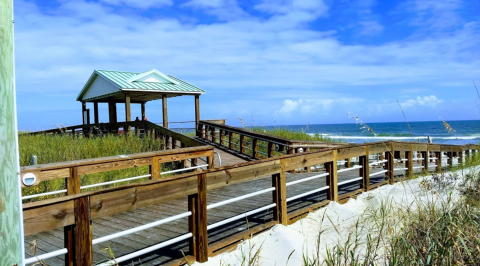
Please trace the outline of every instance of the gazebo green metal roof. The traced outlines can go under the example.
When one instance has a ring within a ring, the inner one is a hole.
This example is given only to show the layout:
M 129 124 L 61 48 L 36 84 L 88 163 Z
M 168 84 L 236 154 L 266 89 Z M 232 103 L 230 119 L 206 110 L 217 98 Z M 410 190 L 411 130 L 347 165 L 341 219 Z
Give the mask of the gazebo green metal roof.
M 129 93 L 132 97 L 132 102 L 145 102 L 151 100 L 160 99 L 164 94 L 168 97 L 172 97 L 184 95 L 202 94 L 206 91 L 170 75 L 166 75 L 155 69 L 153 69 L 142 73 L 102 70 L 95 70 L 78 96 L 77 101 L 87 102 L 94 101 L 105 101 L 109 98 L 121 101 L 124 99 L 124 93 Z

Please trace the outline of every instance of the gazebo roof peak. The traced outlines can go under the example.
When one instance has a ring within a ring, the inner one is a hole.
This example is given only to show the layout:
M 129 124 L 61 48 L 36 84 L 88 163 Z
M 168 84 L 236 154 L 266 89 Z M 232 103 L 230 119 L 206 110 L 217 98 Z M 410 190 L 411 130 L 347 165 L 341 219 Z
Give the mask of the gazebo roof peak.
M 170 84 L 174 84 L 179 85 L 179 83 L 178 82 L 159 71 L 155 69 L 150 70 L 133 76 L 126 81 L 130 83 L 135 82 L 148 82 L 155 83 Z
M 139 73 L 131 72 L 104 70 L 95 70 L 92 74 L 77 98 L 77 101 L 87 102 L 91 102 L 95 101 L 104 102 L 111 100 L 118 102 L 124 101 L 124 93 L 130 93 L 132 97 L 132 102 L 144 102 L 159 99 L 164 95 L 167 97 L 174 97 L 184 95 L 203 94 L 205 91 L 173 76 L 165 74 L 155 69 Z

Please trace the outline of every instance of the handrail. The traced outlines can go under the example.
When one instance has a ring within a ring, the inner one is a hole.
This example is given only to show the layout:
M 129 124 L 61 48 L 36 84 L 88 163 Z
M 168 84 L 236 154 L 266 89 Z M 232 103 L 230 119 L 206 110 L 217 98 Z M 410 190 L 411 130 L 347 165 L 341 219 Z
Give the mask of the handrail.
M 86 237 L 66 239 L 74 247 L 80 245 L 87 248 L 85 259 L 93 258 L 90 247 L 95 242 L 91 237 L 91 220 L 155 204 L 163 203 L 177 197 L 189 197 L 189 211 L 192 215 L 189 220 L 191 232 L 181 237 L 182 240 L 192 237 L 204 247 L 196 250 L 194 255 L 199 263 L 208 260 L 208 230 L 239 219 L 251 214 L 274 208 L 274 217 L 275 223 L 289 224 L 312 208 L 293 213 L 288 212 L 286 203 L 325 190 L 329 200 L 339 201 L 352 195 L 338 195 L 338 187 L 344 184 L 356 182 L 360 188 L 359 192 L 370 190 L 370 176 L 385 174 L 386 181 L 371 187 L 399 181 L 395 175 L 394 158 L 401 152 L 405 152 L 406 160 L 404 169 L 407 175 L 412 174 L 413 164 L 413 151 L 420 151 L 423 158 L 429 158 L 428 153 L 433 150 L 438 161 L 442 158 L 443 151 L 447 151 L 447 166 L 453 165 L 454 152 L 461 152 L 458 157 L 459 163 L 463 163 L 466 157 L 471 156 L 470 150 L 477 150 L 480 146 L 468 146 L 434 145 L 391 141 L 345 146 L 285 155 L 197 172 L 193 172 L 172 177 L 153 179 L 147 181 L 94 191 L 71 194 L 58 198 L 23 204 L 25 232 L 29 235 L 63 226 L 68 230 L 69 226 L 75 225 L 75 232 Z M 207 226 L 206 220 L 208 215 L 207 194 L 223 187 L 264 177 L 272 177 L 272 188 L 229 199 L 219 204 L 225 204 L 258 194 L 273 192 L 273 202 L 261 208 L 241 214 Z M 92 173 L 96 171 L 103 171 L 110 165 L 117 165 L 121 162 L 125 168 L 143 165 L 152 165 L 152 157 L 139 154 L 128 158 L 119 157 L 90 160 L 26 167 L 21 170 L 32 173 L 48 173 L 43 180 L 58 178 L 67 169 L 70 176 L 66 182 L 78 181 L 79 173 Z M 324 163 L 326 173 L 305 178 L 304 182 L 323 177 L 328 179 L 327 185 L 286 199 L 286 187 L 298 183 L 300 181 L 286 182 L 286 172 Z M 171 150 L 152 154 L 156 161 L 174 157 L 178 160 L 205 157 L 204 153 L 208 152 L 213 157 L 213 149 L 201 151 L 207 147 L 196 147 L 183 154 L 180 150 Z M 358 166 L 345 168 L 349 170 L 358 170 L 360 177 L 338 182 L 339 171 L 336 165 L 338 159 L 360 157 Z M 385 167 L 382 173 L 369 174 L 370 165 L 369 161 L 370 155 L 381 154 L 385 156 Z M 154 246 L 157 249 L 180 239 L 172 239 Z M 427 164 L 430 160 L 424 159 L 422 163 L 425 170 L 435 166 Z M 89 261 L 76 262 L 78 265 L 93 264 Z M 125 255 L 127 259 L 142 252 Z

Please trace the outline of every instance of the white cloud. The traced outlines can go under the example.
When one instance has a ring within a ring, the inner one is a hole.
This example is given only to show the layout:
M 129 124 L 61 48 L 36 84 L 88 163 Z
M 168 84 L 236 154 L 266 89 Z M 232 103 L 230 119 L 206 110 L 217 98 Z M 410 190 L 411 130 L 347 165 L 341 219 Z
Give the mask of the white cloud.
M 410 107 L 417 105 L 421 106 L 434 107 L 438 104 L 442 103 L 444 101 L 439 99 L 434 95 L 429 95 L 431 96 L 426 96 L 420 97 L 422 96 L 417 96 L 416 99 L 411 99 L 407 100 L 402 103 L 401 102 L 401 106 L 405 108 Z
M 110 5 L 119 6 L 127 6 L 136 8 L 145 9 L 154 7 L 169 6 L 173 4 L 171 0 L 101 0 L 99 1 Z
M 182 5 L 186 6 L 196 7 L 205 8 L 218 8 L 224 5 L 224 0 L 192 0 L 188 2 Z
M 467 87 L 480 76 L 480 21 L 473 21 L 460 25 L 458 29 L 441 35 L 423 36 L 373 44 L 349 44 L 342 41 L 336 32 L 327 27 L 325 31 L 315 30 L 304 22 L 326 14 L 321 2 L 307 2 L 321 11 L 312 10 L 296 2 L 288 2 L 291 10 L 273 7 L 274 1 L 263 1 L 264 6 L 257 6 L 259 12 L 269 12 L 270 17 L 248 15 L 232 0 L 205 2 L 211 8 L 205 8 L 221 17 L 230 18 L 229 5 L 236 7 L 235 19 L 194 23 L 175 16 L 143 17 L 137 14 L 120 14 L 108 6 L 93 2 L 74 1 L 64 2 L 57 8 L 44 11 L 33 2 L 18 0 L 15 4 L 17 91 L 21 102 L 33 92 L 71 94 L 71 102 L 63 101 L 55 104 L 69 108 L 94 69 L 144 71 L 155 68 L 167 74 L 172 74 L 206 90 L 207 94 L 201 100 L 209 102 L 216 108 L 215 100 L 220 101 L 228 108 L 227 99 L 235 99 L 240 102 L 236 108 L 252 113 L 260 106 L 268 113 L 291 113 L 327 117 L 323 112 L 337 110 L 341 114 L 351 111 L 361 115 L 367 105 L 359 105 L 360 101 L 347 101 L 355 97 L 390 100 L 405 99 L 403 95 L 434 95 L 436 99 L 422 97 L 413 99 L 407 105 L 431 106 L 437 99 L 448 99 L 464 83 Z M 422 92 L 402 93 L 403 88 L 422 88 Z M 215 111 L 201 114 L 215 119 Z M 28 104 L 19 104 L 20 111 L 30 108 Z M 372 99 L 368 108 L 379 110 Z M 265 99 L 253 105 L 251 98 Z
M 378 21 L 370 20 L 368 21 L 363 21 L 359 22 L 362 27 L 363 27 L 359 34 L 361 35 L 368 36 L 373 36 L 378 34 L 382 32 L 384 28 Z

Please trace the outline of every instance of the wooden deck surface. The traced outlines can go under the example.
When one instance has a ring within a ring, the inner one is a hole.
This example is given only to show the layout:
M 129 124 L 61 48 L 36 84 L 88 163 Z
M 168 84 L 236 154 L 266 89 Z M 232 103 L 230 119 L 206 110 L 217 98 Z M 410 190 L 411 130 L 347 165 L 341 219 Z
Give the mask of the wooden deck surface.
M 103 243 L 94 246 L 94 259 L 96 263 L 107 260 L 111 254 L 116 257 L 159 243 L 183 234 L 188 233 L 188 219 L 179 220 L 155 227 Z M 179 198 L 163 204 L 141 208 L 104 218 L 93 220 L 92 225 L 94 239 L 182 213 L 187 212 L 187 198 Z M 272 203 L 272 193 L 268 193 L 222 206 L 208 211 L 208 224 L 212 224 L 234 216 Z M 213 244 L 239 232 L 251 230 L 260 225 L 272 221 L 272 211 L 268 210 L 248 217 L 248 219 L 242 219 L 209 231 L 209 244 Z M 216 190 L 208 191 L 207 204 L 215 203 L 271 187 L 271 177 L 267 177 L 232 185 Z M 188 255 L 188 241 L 184 241 L 121 264 L 119 265 L 160 265 L 183 257 L 182 251 Z M 32 241 L 36 241 L 37 255 L 63 248 L 63 228 L 57 229 L 26 237 L 25 242 L 27 251 L 25 256 L 30 257 L 34 255 L 28 248 Z M 326 178 L 317 179 L 289 186 L 287 190 L 288 198 L 326 185 Z M 289 213 L 312 204 L 326 199 L 326 191 L 322 191 L 288 203 L 288 209 Z M 324 171 L 318 172 L 287 174 L 287 182 L 288 182 L 323 173 Z M 359 182 L 353 182 L 339 188 L 339 196 L 359 189 Z M 358 169 L 346 172 L 339 173 L 338 182 L 358 177 Z M 63 256 L 45 260 L 48 265 L 64 265 Z M 371 184 L 382 182 L 384 178 L 380 176 L 371 179 Z M 382 170 L 381 168 L 372 168 L 371 173 Z M 222 166 L 224 161 L 222 156 Z

